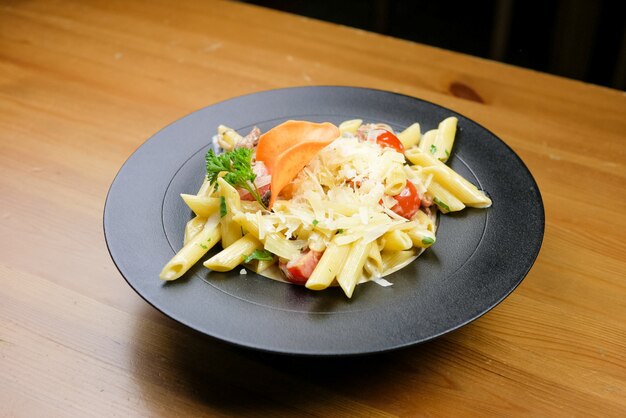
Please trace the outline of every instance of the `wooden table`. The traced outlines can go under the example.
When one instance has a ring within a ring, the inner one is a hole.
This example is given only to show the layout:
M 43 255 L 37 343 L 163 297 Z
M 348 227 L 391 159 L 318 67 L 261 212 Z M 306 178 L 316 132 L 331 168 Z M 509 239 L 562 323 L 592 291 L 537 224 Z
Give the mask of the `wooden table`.
M 0 8 L 0 416 L 343 416 L 626 416 L 626 94 L 366 32 L 240 4 L 208 1 L 7 1 Z M 235 348 L 191 331 L 154 310 L 129 288 L 109 258 L 102 231 L 102 210 L 107 190 L 120 166 L 138 146 L 160 128 L 200 107 L 243 94 L 280 87 L 302 85 L 355 85 L 395 91 L 433 101 L 473 118 L 500 136 L 521 156 L 536 178 L 545 201 L 546 227 L 544 244 L 536 264 L 521 286 L 497 308 L 468 326 L 430 343 L 380 356 L 338 359 L 288 358 Z

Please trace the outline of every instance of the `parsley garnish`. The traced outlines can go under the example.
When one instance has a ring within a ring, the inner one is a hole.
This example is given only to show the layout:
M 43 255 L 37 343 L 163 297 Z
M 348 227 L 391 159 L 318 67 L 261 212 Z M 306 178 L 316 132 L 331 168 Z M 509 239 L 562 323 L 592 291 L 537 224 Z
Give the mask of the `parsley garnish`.
M 208 247 L 207 246 L 203 244 L 199 244 L 200 247 L 206 250 L 208 250 Z
M 430 237 L 426 237 L 422 239 L 422 243 L 425 245 L 430 245 L 434 243 L 434 239 Z
M 265 261 L 270 261 L 274 258 L 273 257 L 272 253 L 267 250 L 262 249 L 259 249 L 255 250 L 250 254 L 245 257 L 244 262 L 244 263 L 248 263 L 254 260 Z
M 225 198 L 224 196 L 220 196 L 220 217 L 222 218 L 227 215 L 227 208 Z
M 437 148 L 433 143 L 430 147 L 430 153 L 434 155 L 437 151 Z
M 336 233 L 339 234 L 343 233 L 344 231 L 344 229 L 338 229 Z
M 215 183 L 220 173 L 224 172 L 223 180 L 237 188 L 242 188 L 248 191 L 255 200 L 264 208 L 266 208 L 259 193 L 258 189 L 254 183 L 256 176 L 252 169 L 252 150 L 247 148 L 237 148 L 232 151 L 223 153 L 218 155 L 210 148 L 205 157 L 206 163 L 207 178 L 210 183 Z
M 450 212 L 450 208 L 443 202 L 436 198 L 433 199 L 434 203 L 438 205 L 441 208 L 449 212 Z
M 317 226 L 319 222 L 316 218 L 315 220 L 312 221 L 312 224 L 313 226 Z

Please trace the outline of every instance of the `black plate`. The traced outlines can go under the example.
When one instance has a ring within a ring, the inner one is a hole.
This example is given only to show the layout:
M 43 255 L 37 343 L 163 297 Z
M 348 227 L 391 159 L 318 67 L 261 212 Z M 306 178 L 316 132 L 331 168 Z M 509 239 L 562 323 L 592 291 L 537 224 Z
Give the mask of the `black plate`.
M 484 314 L 506 297 L 523 279 L 531 267 L 540 249 L 544 226 L 544 211 L 539 190 L 529 171 L 513 151 L 492 133 L 474 122 L 450 110 L 415 98 L 378 90 L 346 87 L 306 87 L 267 91 L 237 98 L 204 108 L 169 125 L 143 144 L 124 164 L 110 188 L 104 212 L 105 236 L 110 253 L 119 270 L 134 290 L 148 302 L 168 316 L 200 332 L 238 345 L 275 352 L 308 355 L 350 355 L 386 351 L 426 341 L 462 326 Z M 423 131 L 435 128 L 441 120 L 451 115 L 457 116 L 459 129 L 450 163 L 453 168 L 489 194 L 495 203 L 488 210 L 468 209 L 459 214 L 441 216 L 436 244 L 410 265 L 386 278 L 395 285 L 386 289 L 370 282 L 356 287 L 352 300 L 346 299 L 339 288 L 318 292 L 266 279 L 251 272 L 240 276 L 240 267 L 229 273 L 209 272 L 200 263 L 182 278 L 172 283 L 160 282 L 158 275 L 163 266 L 182 245 L 183 228 L 192 215 L 179 197 L 179 193 L 196 193 L 204 174 L 204 156 L 219 123 L 245 133 L 256 124 L 263 131 L 288 119 L 339 122 L 354 118 L 387 123 L 398 130 L 418 120 Z

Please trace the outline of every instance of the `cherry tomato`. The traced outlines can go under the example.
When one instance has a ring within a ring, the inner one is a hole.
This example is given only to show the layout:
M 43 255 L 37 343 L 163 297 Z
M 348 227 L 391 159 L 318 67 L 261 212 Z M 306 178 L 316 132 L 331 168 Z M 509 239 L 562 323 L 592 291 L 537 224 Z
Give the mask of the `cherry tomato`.
M 392 133 L 386 130 L 382 130 L 382 133 L 376 137 L 376 143 L 383 147 L 389 147 L 394 149 L 400 153 L 404 153 L 404 148 L 400 140 Z
M 288 263 L 279 263 L 280 268 L 288 281 L 295 284 L 301 285 L 305 284 L 317 265 L 323 253 L 311 250 L 301 255 L 299 259 L 293 260 Z
M 390 209 L 397 214 L 407 219 L 411 219 L 416 214 L 420 207 L 421 199 L 415 187 L 411 181 L 407 181 L 404 189 L 397 195 L 392 197 L 398 202 Z

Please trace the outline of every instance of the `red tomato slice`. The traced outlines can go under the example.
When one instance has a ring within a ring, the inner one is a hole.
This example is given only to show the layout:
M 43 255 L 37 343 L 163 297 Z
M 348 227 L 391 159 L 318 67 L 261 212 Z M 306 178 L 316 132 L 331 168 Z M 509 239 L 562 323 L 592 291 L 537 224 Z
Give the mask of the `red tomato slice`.
M 286 263 L 279 263 L 279 266 L 288 281 L 295 284 L 301 285 L 305 284 L 317 265 L 323 253 L 311 250 L 305 253 L 299 258 Z
M 389 147 L 394 149 L 400 153 L 404 153 L 404 148 L 400 140 L 392 133 L 386 130 L 382 130 L 382 133 L 376 137 L 376 143 L 383 147 Z
M 404 189 L 397 195 L 392 197 L 398 202 L 390 209 L 397 214 L 407 219 L 411 219 L 416 214 L 420 207 L 421 199 L 415 187 L 411 181 L 407 181 Z

